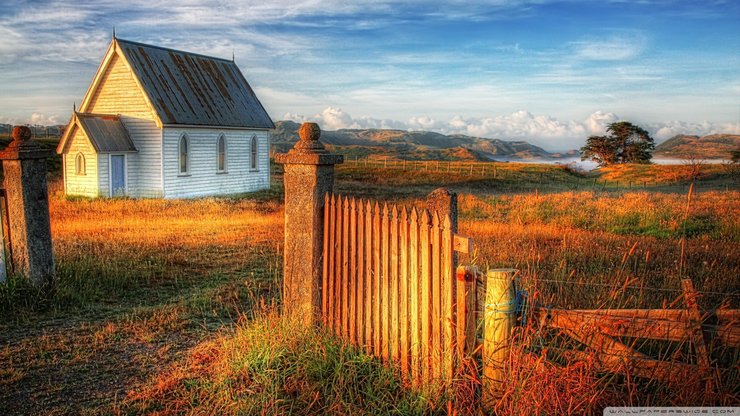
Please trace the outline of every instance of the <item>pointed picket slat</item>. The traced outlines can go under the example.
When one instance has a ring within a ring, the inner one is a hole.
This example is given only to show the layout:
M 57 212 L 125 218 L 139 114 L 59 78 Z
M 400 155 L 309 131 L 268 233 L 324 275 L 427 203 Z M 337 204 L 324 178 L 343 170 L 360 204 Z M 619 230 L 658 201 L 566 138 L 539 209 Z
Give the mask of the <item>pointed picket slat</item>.
M 326 193 L 324 200 L 324 216 L 323 237 L 322 260 L 323 265 L 321 282 L 322 286 L 322 322 L 325 327 L 328 323 L 328 300 L 330 297 L 328 294 L 329 258 L 329 248 L 331 243 L 329 230 L 331 225 L 330 214 L 330 200 L 329 193 Z
M 398 250 L 399 226 L 398 211 L 396 206 L 394 205 L 391 211 L 390 228 L 390 329 L 389 338 L 391 351 L 390 355 L 395 363 L 400 359 L 399 339 L 400 337 L 399 326 L 399 254 Z
M 390 298 L 389 294 L 390 286 L 390 278 L 389 274 L 390 264 L 389 256 L 390 252 L 389 245 L 389 212 L 387 204 L 384 203 L 381 220 L 381 227 L 382 231 L 381 236 L 381 293 L 380 297 L 381 303 L 381 349 L 381 356 L 386 363 L 390 355 L 389 331 L 390 325 Z
M 411 374 L 412 384 L 416 386 L 420 385 L 421 336 L 420 331 L 420 295 L 419 262 L 419 238 L 418 215 L 416 209 L 412 207 L 410 222 L 410 262 L 409 266 L 410 294 L 410 307 L 411 311 L 409 320 L 410 330 L 411 368 Z
M 349 249 L 348 251 L 349 263 L 349 339 L 351 344 L 357 345 L 357 338 L 356 321 L 357 315 L 356 311 L 357 299 L 357 259 L 356 255 L 357 247 L 357 210 L 355 197 L 350 200 L 349 216 Z
M 336 219 L 335 204 L 336 206 L 336 198 L 333 194 L 330 201 L 329 214 L 329 232 L 330 240 L 328 244 L 329 258 L 329 275 L 325 277 L 328 281 L 327 303 L 328 311 L 327 321 L 329 329 L 334 332 L 335 326 L 334 318 L 335 314 L 335 269 L 335 257 L 336 251 L 335 247 L 336 241 L 335 235 Z
M 430 308 L 431 302 L 431 267 L 429 233 L 430 232 L 428 211 L 422 209 L 419 227 L 420 263 L 420 289 L 421 293 L 420 297 L 421 337 L 421 353 L 422 377 L 425 382 L 431 381 L 429 363 L 430 365 L 431 321 L 431 312 Z
M 334 243 L 335 257 L 334 295 L 334 330 L 335 334 L 341 334 L 341 324 L 342 308 L 343 306 L 341 302 L 342 286 L 342 257 L 341 253 L 342 233 L 343 216 L 342 207 L 342 199 L 340 195 L 337 199 L 335 206 L 335 239 Z
M 344 337 L 349 335 L 349 318 L 348 320 L 349 304 L 350 280 L 348 279 L 349 275 L 349 261 L 348 257 L 349 247 L 349 202 L 347 197 L 343 198 L 342 211 L 342 257 L 341 274 L 342 278 L 341 287 L 342 292 L 341 299 L 342 304 L 341 311 L 341 333 Z
M 381 286 L 382 282 L 381 269 L 381 237 L 382 233 L 380 208 L 377 202 L 374 207 L 373 226 L 375 231 L 373 237 L 373 272 L 374 276 L 373 297 L 373 316 L 374 336 L 373 349 L 376 356 L 380 356 L 381 352 L 382 325 L 381 322 Z
M 356 307 L 357 321 L 357 346 L 365 347 L 365 324 L 364 317 L 365 283 L 364 250 L 365 252 L 364 217 L 363 201 L 359 200 L 357 207 L 357 219 L 356 223 L 357 227 L 356 265 L 357 269 L 357 292 L 356 299 L 357 303 Z
M 374 344 L 373 340 L 374 336 L 373 326 L 374 322 L 373 307 L 374 282 L 373 261 L 373 215 L 370 201 L 366 202 L 365 217 L 365 298 L 363 301 L 365 304 L 365 337 L 366 353 L 372 354 Z
M 431 357 L 432 378 L 438 380 L 441 378 L 443 353 L 442 342 L 442 319 L 441 310 L 442 306 L 441 257 L 441 236 L 439 215 L 433 211 L 430 241 L 431 247 L 431 264 L 432 268 L 431 275 L 432 280 L 431 295 L 431 322 L 432 326 L 431 333 L 432 338 L 430 346 L 432 346 Z
M 400 241 L 399 245 L 400 259 L 399 292 L 400 296 L 399 303 L 400 337 L 400 364 L 403 380 L 409 380 L 410 374 L 410 351 L 409 328 L 410 313 L 409 312 L 409 286 L 410 282 L 409 263 L 409 231 L 408 214 L 406 208 L 402 206 L 399 226 L 400 230 L 399 237 Z
M 444 341 L 443 346 L 444 350 L 444 376 L 447 383 L 451 383 L 454 377 L 455 361 L 454 357 L 455 345 L 455 324 L 454 301 L 456 299 L 453 263 L 453 235 L 449 216 L 445 215 L 442 227 L 441 256 L 441 273 L 443 292 L 443 326 Z

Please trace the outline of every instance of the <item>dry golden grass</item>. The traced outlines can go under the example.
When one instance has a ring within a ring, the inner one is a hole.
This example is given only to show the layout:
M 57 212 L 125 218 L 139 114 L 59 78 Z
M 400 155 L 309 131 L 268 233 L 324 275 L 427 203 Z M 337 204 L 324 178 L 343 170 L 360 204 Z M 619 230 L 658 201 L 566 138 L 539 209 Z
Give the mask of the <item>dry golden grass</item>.
M 282 239 L 282 199 L 279 191 L 237 198 L 218 198 L 181 201 L 67 199 L 58 194 L 59 183 L 52 185 L 52 228 L 59 281 L 54 292 L 39 292 L 16 280 L 0 291 L 0 310 L 7 319 L 0 324 L 0 409 L 17 414 L 62 413 L 282 413 L 316 414 L 377 413 L 420 414 L 440 411 L 442 397 L 403 393 L 393 375 L 328 335 L 282 322 L 266 304 L 279 304 Z M 712 308 L 724 300 L 737 307 L 740 270 L 740 191 L 702 191 L 702 185 L 691 206 L 689 221 L 684 221 L 685 192 L 601 192 L 585 186 L 593 182 L 552 166 L 508 166 L 510 176 L 502 178 L 477 178 L 462 174 L 420 172 L 408 175 L 348 167 L 340 168 L 336 187 L 347 194 L 421 205 L 424 194 L 444 184 L 460 192 L 460 233 L 474 238 L 475 254 L 461 260 L 483 266 L 519 268 L 522 280 L 537 290 L 540 301 L 562 306 L 598 307 L 602 306 L 657 307 L 672 300 L 678 285 L 679 238 L 687 233 L 687 272 L 699 290 L 732 296 L 704 295 L 699 304 Z M 598 413 L 605 404 L 659 403 L 677 390 L 633 383 L 619 378 L 606 378 L 587 363 L 566 363 L 546 360 L 531 339 L 522 339 L 510 365 L 511 390 L 497 408 L 504 414 Z M 717 359 L 738 363 L 737 352 Z M 612 286 L 623 288 L 615 298 Z
M 727 170 L 726 166 L 719 164 L 704 164 L 699 160 L 688 160 L 684 163 L 679 165 L 633 164 L 615 165 L 599 169 L 597 172 L 600 179 L 612 182 L 632 183 L 638 186 L 645 182 L 657 184 L 684 181 L 689 181 L 694 177 L 701 179 L 710 178 L 714 176 L 726 174 Z
M 680 290 L 678 263 L 680 256 L 680 239 L 683 234 L 689 235 L 685 275 L 692 278 L 698 290 L 711 292 L 738 293 L 740 271 L 740 191 L 719 192 L 712 191 L 697 194 L 692 201 L 689 221 L 683 221 L 686 204 L 685 195 L 641 192 L 615 194 L 587 192 L 568 192 L 543 195 L 504 195 L 484 198 L 466 194 L 460 198 L 461 231 L 474 239 L 477 252 L 474 260 L 483 265 L 520 268 L 524 279 L 541 278 L 574 282 L 611 284 L 629 279 L 631 287 L 644 289 L 643 293 L 651 288 Z M 589 296 L 560 294 L 556 299 L 562 306 L 577 301 L 581 306 L 595 301 L 594 296 L 600 292 L 592 289 Z M 660 307 L 660 291 L 636 298 L 634 303 L 641 303 L 643 307 Z M 718 300 L 716 296 L 706 296 L 707 308 Z M 736 308 L 739 299 L 731 296 L 730 300 Z

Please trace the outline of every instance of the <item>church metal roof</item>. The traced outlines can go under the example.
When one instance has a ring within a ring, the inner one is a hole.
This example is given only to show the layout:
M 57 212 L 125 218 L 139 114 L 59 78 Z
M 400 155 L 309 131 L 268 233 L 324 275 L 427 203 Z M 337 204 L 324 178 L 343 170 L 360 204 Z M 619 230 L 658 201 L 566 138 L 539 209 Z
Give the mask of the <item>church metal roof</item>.
M 119 116 L 87 113 L 76 113 L 79 124 L 87 136 L 91 141 L 95 149 L 99 153 L 122 152 L 136 152 L 137 150 Z
M 164 125 L 196 125 L 269 129 L 274 128 L 274 124 L 237 66 L 233 61 L 139 43 L 120 39 L 115 39 Z

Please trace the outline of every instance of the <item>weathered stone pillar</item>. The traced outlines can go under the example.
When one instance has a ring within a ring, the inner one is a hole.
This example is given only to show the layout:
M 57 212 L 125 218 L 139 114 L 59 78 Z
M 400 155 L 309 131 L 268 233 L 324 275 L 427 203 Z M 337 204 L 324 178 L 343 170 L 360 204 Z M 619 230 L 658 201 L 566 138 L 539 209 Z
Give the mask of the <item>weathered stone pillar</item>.
M 31 139 L 31 130 L 24 126 L 16 126 L 13 130 L 13 140 L 6 149 L 0 152 L 0 160 L 2 160 L 3 182 L 6 194 L 11 258 L 14 273 L 25 275 L 35 284 L 41 285 L 52 281 L 54 273 L 48 199 L 46 158 L 52 153 L 40 147 L 38 143 Z
M 322 265 L 324 199 L 326 192 L 333 192 L 334 165 L 343 162 L 343 156 L 329 153 L 320 141 L 320 129 L 316 123 L 303 123 L 299 130 L 300 141 L 287 153 L 275 155 L 276 162 L 284 164 L 285 204 L 284 244 L 283 293 L 284 312 L 308 324 L 320 322 Z

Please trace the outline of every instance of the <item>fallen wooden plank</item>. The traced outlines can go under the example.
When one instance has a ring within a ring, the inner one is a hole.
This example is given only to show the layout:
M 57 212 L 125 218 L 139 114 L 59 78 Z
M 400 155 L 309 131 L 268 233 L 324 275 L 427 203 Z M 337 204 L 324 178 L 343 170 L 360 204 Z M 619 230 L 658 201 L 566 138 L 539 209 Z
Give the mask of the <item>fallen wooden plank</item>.
M 562 320 L 565 333 L 590 348 L 593 352 L 573 352 L 577 354 L 585 354 L 585 357 L 591 356 L 597 359 L 597 363 L 602 369 L 613 372 L 620 372 L 633 375 L 661 380 L 665 382 L 669 382 L 679 376 L 685 377 L 695 367 L 682 364 L 656 360 L 606 335 L 592 331 L 585 331 L 575 322 L 570 322 L 566 319 Z
M 656 379 L 668 384 L 678 382 L 684 382 L 693 378 L 697 378 L 697 366 L 689 364 L 657 360 L 649 358 L 639 357 L 625 357 L 615 356 L 603 353 L 570 350 L 563 353 L 566 358 L 571 360 L 588 361 L 594 362 L 596 368 L 600 371 L 627 374 L 638 377 Z
M 685 323 L 666 320 L 657 320 L 633 317 L 612 316 L 591 312 L 563 310 L 540 310 L 536 311 L 536 319 L 547 326 L 560 329 L 571 329 L 597 331 L 607 335 L 675 341 L 687 340 L 690 335 Z
M 563 329 L 563 320 L 578 324 L 585 328 L 597 328 L 606 335 L 673 341 L 683 341 L 692 338 L 692 332 L 687 326 L 686 321 L 688 317 L 685 310 L 636 309 L 632 310 L 574 310 L 533 308 L 534 315 L 533 319 L 543 325 L 554 328 Z M 736 348 L 740 347 L 740 315 L 737 310 L 718 310 L 713 313 L 717 320 L 717 324 L 704 324 L 705 332 L 717 338 L 726 346 Z

